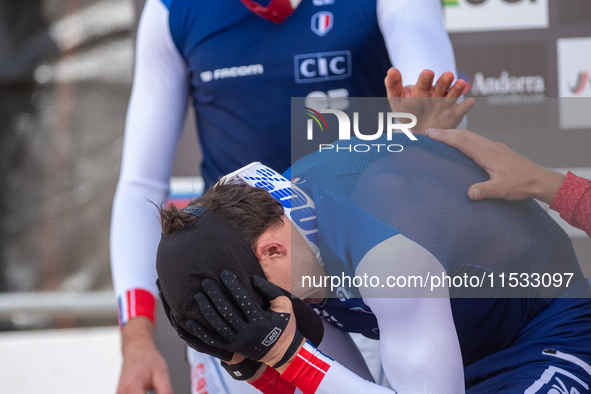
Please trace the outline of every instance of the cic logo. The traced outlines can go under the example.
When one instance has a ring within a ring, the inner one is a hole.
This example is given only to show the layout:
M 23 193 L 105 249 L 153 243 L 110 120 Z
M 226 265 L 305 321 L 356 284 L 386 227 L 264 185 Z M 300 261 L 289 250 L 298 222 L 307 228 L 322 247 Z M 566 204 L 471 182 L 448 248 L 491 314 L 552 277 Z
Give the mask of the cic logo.
M 411 113 L 399 112 L 378 113 L 378 130 L 372 134 L 363 134 L 359 129 L 359 112 L 353 112 L 353 130 L 354 136 L 364 141 L 372 141 L 381 138 L 384 132 L 384 123 L 386 123 L 385 127 L 388 141 L 392 141 L 392 132 L 402 132 L 412 141 L 418 140 L 409 129 L 417 125 L 417 117 Z M 341 141 L 351 139 L 351 122 L 348 115 L 342 111 L 334 109 L 322 109 L 318 111 L 305 107 L 310 112 L 306 113 L 311 118 L 307 120 L 307 140 L 314 140 L 314 125 L 317 124 L 321 131 L 328 130 L 326 121 L 322 114 L 332 114 L 336 116 L 339 124 L 338 131 L 338 139 Z M 375 146 L 379 153 L 381 145 L 391 152 L 400 152 L 404 148 L 398 144 L 384 145 L 386 144 L 360 144 L 345 146 L 330 144 L 319 144 L 319 151 L 336 148 L 337 152 L 341 150 L 360 152 L 368 152 Z M 403 123 L 398 123 L 405 118 L 411 122 Z M 396 146 L 398 150 L 391 150 L 391 146 Z

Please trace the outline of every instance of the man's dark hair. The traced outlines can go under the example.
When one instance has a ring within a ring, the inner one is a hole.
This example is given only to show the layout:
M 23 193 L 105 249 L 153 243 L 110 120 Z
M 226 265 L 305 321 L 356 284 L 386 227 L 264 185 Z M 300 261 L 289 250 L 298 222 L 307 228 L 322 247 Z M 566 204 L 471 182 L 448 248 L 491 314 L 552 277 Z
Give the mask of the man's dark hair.
M 190 202 L 189 205 L 197 205 L 208 209 L 219 215 L 237 230 L 244 237 L 251 249 L 255 251 L 257 239 L 268 229 L 283 223 L 282 216 L 284 212 L 281 203 L 270 195 L 267 190 L 243 184 L 231 184 L 227 185 L 217 185 L 208 190 L 205 194 Z M 184 229 L 199 218 L 191 214 L 177 209 L 172 203 L 168 208 L 159 207 L 162 234 L 170 234 Z

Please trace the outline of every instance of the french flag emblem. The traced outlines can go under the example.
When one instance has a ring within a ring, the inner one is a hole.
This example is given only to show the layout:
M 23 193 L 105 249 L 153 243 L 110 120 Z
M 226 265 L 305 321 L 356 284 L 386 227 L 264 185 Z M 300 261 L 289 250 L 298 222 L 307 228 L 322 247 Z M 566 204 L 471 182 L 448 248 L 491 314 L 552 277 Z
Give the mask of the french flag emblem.
M 334 18 L 332 13 L 323 11 L 317 13 L 312 16 L 311 24 L 311 28 L 313 32 L 320 36 L 324 36 L 326 34 L 332 29 L 333 23 Z

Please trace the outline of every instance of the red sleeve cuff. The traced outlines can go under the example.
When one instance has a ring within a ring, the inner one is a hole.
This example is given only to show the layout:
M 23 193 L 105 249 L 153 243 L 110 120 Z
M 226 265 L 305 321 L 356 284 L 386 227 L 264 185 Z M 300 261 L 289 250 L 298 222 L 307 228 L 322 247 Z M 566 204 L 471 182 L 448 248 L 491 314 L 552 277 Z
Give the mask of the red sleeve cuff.
M 329 363 L 330 359 L 317 350 L 311 343 L 306 342 L 299 352 L 297 356 L 280 376 L 285 380 L 294 384 L 298 387 L 303 394 L 314 394 L 323 380 L 327 373 L 331 367 Z
M 582 229 L 591 235 L 591 181 L 575 175 L 569 171 L 562 185 L 549 208 L 559 212 L 561 217 L 566 220 L 569 224 Z
M 265 394 L 294 394 L 296 387 L 292 384 L 288 382 L 281 378 L 280 374 L 273 368 L 268 366 L 263 374 L 260 378 L 255 381 L 250 383 L 254 387 L 260 391 Z
M 156 305 L 154 296 L 148 291 L 143 289 L 131 289 L 126 291 L 124 295 L 118 297 L 118 309 L 119 325 L 122 326 L 132 318 L 140 316 L 146 317 L 154 323 L 155 321 L 155 305 Z

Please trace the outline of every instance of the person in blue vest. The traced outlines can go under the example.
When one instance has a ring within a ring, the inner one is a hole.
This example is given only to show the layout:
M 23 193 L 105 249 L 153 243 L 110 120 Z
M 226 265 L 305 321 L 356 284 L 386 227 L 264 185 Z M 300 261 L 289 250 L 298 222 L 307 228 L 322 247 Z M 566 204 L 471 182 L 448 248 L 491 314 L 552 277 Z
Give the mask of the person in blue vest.
M 417 81 L 420 74 L 427 83 L 447 71 L 456 71 L 453 50 L 443 24 L 440 0 L 367 0 L 348 2 L 341 0 L 273 0 L 265 6 L 249 0 L 192 1 L 188 0 L 147 0 L 138 28 L 135 75 L 126 123 L 121 173 L 113 207 L 111 235 L 111 262 L 122 335 L 123 363 L 118 394 L 154 389 L 160 394 L 169 394 L 171 390 L 166 364 L 154 346 L 153 333 L 156 288 L 155 254 L 160 232 L 152 202 L 159 204 L 165 200 L 174 157 L 189 101 L 194 107 L 203 155 L 201 173 L 207 187 L 220 176 L 252 161 L 263 161 L 281 172 L 290 166 L 290 97 L 303 97 L 320 102 L 327 108 L 346 110 L 349 105 L 348 97 L 385 97 L 383 78 L 390 67 L 395 64 L 406 81 Z M 431 69 L 433 73 L 424 74 L 423 69 Z

